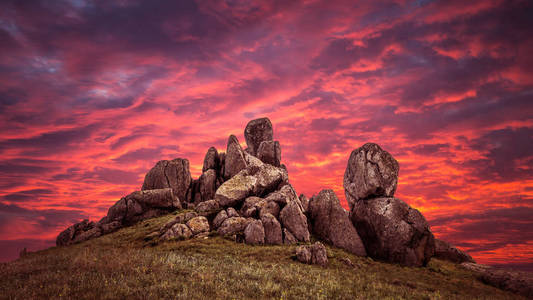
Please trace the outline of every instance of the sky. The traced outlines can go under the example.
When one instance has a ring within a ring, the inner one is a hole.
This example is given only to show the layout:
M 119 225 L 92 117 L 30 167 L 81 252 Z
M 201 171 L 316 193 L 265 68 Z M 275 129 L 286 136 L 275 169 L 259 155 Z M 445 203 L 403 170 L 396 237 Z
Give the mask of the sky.
M 423 213 L 436 237 L 448 241 L 469 253 L 480 263 L 533 270 L 533 54 L 533 1 L 398 0 L 360 1 L 287 1 L 199 0 L 195 1 L 79 0 L 33 1 L 4 0 L 0 2 L 0 250 L 0 262 L 15 259 L 23 246 L 32 251 L 53 246 L 58 232 L 83 219 L 99 220 L 119 198 L 141 188 L 145 173 L 160 159 L 189 158 L 193 178 L 200 176 L 204 154 L 211 145 L 224 152 L 229 134 L 235 134 L 245 147 L 243 132 L 248 120 L 268 116 L 274 125 L 274 138 L 281 143 L 282 158 L 296 191 L 311 196 L 328 187 L 334 190 L 346 208 L 342 179 L 350 152 L 367 142 L 376 142 L 400 162 L 397 196 Z

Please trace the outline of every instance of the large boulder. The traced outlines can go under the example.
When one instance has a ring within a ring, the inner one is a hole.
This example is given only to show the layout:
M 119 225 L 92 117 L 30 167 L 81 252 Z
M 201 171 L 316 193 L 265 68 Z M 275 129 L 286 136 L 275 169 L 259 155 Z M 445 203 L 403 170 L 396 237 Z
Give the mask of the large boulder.
M 435 253 L 435 257 L 439 259 L 447 260 L 456 263 L 460 263 L 467 262 L 476 263 L 473 259 L 469 254 L 458 249 L 452 245 L 444 241 L 435 238 L 435 247 L 436 245 Z
M 259 167 L 251 167 L 243 170 L 222 184 L 217 190 L 215 194 L 215 199 L 217 199 L 222 206 L 234 206 L 240 203 L 249 196 L 260 196 L 265 195 L 275 190 L 280 184 L 288 182 L 288 174 L 282 169 L 267 164 L 263 164 Z
M 220 161 L 217 149 L 214 147 L 210 147 L 207 152 L 204 158 L 202 172 L 205 172 L 210 169 L 219 170 L 220 168 Z
M 349 218 L 349 214 L 345 209 L 341 207 L 339 200 L 332 190 L 322 190 L 319 194 L 311 198 L 309 202 L 309 214 L 313 233 L 322 239 L 338 247 L 360 256 L 366 256 L 365 248 L 355 228 Z
M 278 141 L 263 141 L 258 147 L 256 155 L 258 159 L 265 163 L 276 166 L 276 167 L 280 167 L 281 157 L 281 150 L 280 145 Z
M 254 245 L 263 245 L 265 241 L 265 231 L 261 220 L 254 220 L 248 224 L 244 231 L 245 241 L 247 244 Z
M 216 185 L 217 177 L 216 170 L 212 169 L 209 169 L 204 172 L 201 175 L 198 180 L 199 187 L 197 188 L 199 189 L 200 201 L 204 201 L 209 200 L 214 198 L 215 192 L 217 188 Z
M 268 118 L 260 118 L 250 121 L 247 125 L 244 132 L 245 139 L 248 147 L 248 151 L 255 156 L 260 145 L 264 141 L 273 141 L 273 133 L 272 124 Z
M 188 199 L 188 194 L 192 181 L 189 169 L 189 160 L 178 158 L 170 161 L 166 160 L 160 161 L 147 173 L 141 190 L 147 190 L 171 188 L 182 203 L 187 202 L 191 202 L 191 199 Z
M 387 152 L 381 149 L 377 144 L 371 143 L 367 143 L 361 147 L 352 151 L 347 166 L 344 176 L 343 184 L 347 201 L 351 210 L 357 200 L 381 197 L 392 197 L 396 190 L 398 178 L 399 166 L 398 162 Z
M 231 178 L 237 174 L 242 170 L 246 168 L 247 165 L 245 159 L 244 152 L 239 143 L 237 138 L 233 135 L 230 135 L 227 145 L 227 151 L 225 156 L 224 177 L 226 180 Z
M 310 235 L 308 229 L 307 217 L 303 213 L 299 204 L 295 201 L 291 201 L 281 210 L 280 214 L 280 218 L 281 222 L 285 228 L 287 228 L 298 241 L 309 242 L 310 240 Z
M 73 243 L 74 239 L 78 236 L 84 232 L 95 228 L 96 224 L 94 222 L 90 222 L 86 219 L 69 227 L 60 233 L 56 239 L 56 246 L 64 246 Z
M 261 216 L 261 220 L 264 228 L 265 238 L 265 244 L 280 245 L 283 243 L 281 224 L 278 221 L 272 214 L 267 213 Z
M 434 238 L 424 217 L 418 210 L 412 208 L 407 204 L 399 199 L 395 198 L 375 198 L 356 202 L 351 213 L 351 219 L 365 246 L 367 254 L 373 258 L 396 263 L 406 266 L 425 266 L 434 254 L 435 250 L 435 243 Z
M 181 208 L 180 202 L 173 189 L 169 188 L 163 188 L 165 189 L 146 190 L 134 192 L 122 198 L 109 208 L 106 220 L 108 224 L 109 222 L 117 221 L 125 225 L 131 225 L 141 220 L 149 218 L 156 217 Z
M 240 217 L 231 217 L 233 218 L 228 218 L 223 221 L 221 225 L 217 230 L 218 234 L 223 235 L 221 236 L 234 234 L 238 233 L 243 232 L 246 227 L 253 219 L 246 218 Z

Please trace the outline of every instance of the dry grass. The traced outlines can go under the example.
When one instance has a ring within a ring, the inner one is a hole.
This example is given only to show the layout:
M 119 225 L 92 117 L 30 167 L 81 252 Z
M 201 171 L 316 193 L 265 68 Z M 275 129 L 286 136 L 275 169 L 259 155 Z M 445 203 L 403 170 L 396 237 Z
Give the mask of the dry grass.
M 470 272 L 450 263 L 433 260 L 427 268 L 407 268 L 354 256 L 334 247 L 328 247 L 329 266 L 325 268 L 298 263 L 293 258 L 295 246 L 251 246 L 235 243 L 216 236 L 205 239 L 198 239 L 160 243 L 145 240 L 146 235 L 156 230 L 173 216 L 168 216 L 150 220 L 106 236 L 76 245 L 39 251 L 13 262 L 0 265 L 0 299 L 66 298 L 75 299 L 113 299 L 117 298 L 142 299 L 176 298 L 183 299 L 259 299 L 267 298 L 286 299 L 516 299 L 520 297 L 480 283 Z M 346 257 L 352 261 L 352 267 L 345 262 Z

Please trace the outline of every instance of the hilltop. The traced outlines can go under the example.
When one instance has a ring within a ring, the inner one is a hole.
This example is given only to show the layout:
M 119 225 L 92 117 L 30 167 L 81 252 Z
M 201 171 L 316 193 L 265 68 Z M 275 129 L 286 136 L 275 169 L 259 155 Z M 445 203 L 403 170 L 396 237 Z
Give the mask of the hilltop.
M 161 242 L 147 236 L 186 210 L 144 221 L 135 225 L 101 237 L 65 247 L 55 247 L 45 250 L 31 253 L 13 262 L 0 264 L 0 298 L 8 299 L 55 298 L 87 299 L 107 298 L 150 299 L 162 298 L 199 299 L 225 298 L 250 299 L 274 298 L 279 299 L 446 299 L 521 299 L 521 297 L 487 285 L 478 280 L 475 274 L 451 262 L 432 259 L 425 268 L 407 267 L 376 261 L 370 258 L 357 256 L 338 248 L 326 244 L 329 263 L 326 267 L 298 263 L 294 256 L 295 246 L 253 246 L 234 242 L 213 234 L 206 238 Z

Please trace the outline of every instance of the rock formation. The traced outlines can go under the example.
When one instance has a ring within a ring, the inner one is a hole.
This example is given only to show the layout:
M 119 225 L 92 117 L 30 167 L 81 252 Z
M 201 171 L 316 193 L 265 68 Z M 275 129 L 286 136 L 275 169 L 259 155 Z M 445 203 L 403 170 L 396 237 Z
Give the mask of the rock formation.
M 351 210 L 356 201 L 369 198 L 386 197 L 392 197 L 396 190 L 398 178 L 399 166 L 398 162 L 387 152 L 381 149 L 377 144 L 371 143 L 367 143 L 361 147 L 352 151 L 346 169 L 343 182 L 347 201 Z
M 398 263 L 407 266 L 425 266 L 434 254 L 435 250 L 435 245 L 434 238 L 425 219 L 419 211 L 412 208 L 404 202 L 396 198 L 376 198 L 372 199 L 362 200 L 356 202 L 351 213 L 351 219 L 364 243 L 368 256 L 390 262 Z
M 349 218 L 348 212 L 341 207 L 339 200 L 332 190 L 322 190 L 319 194 L 311 198 L 309 201 L 308 207 L 312 230 L 317 237 L 347 251 L 360 256 L 366 256 L 366 252 L 363 244 L 355 228 Z
M 447 242 L 435 238 L 435 257 L 441 259 L 450 261 L 455 263 L 459 263 L 468 262 L 475 263 L 475 262 L 470 255 L 458 249 Z
M 241 242 L 254 245 L 288 245 L 311 242 L 311 231 L 314 237 L 355 254 L 410 266 L 424 266 L 435 253 L 435 240 L 424 217 L 415 209 L 393 196 L 397 185 L 399 167 L 397 161 L 388 153 L 375 144 L 366 144 L 351 153 L 344 177 L 345 192 L 350 208 L 349 213 L 342 208 L 333 190 L 324 190 L 310 199 L 302 194 L 298 195 L 289 181 L 287 169 L 281 162 L 281 148 L 279 142 L 275 141 L 271 122 L 266 118 L 249 121 L 244 131 L 247 148 L 243 150 L 236 136 L 229 135 L 225 154 L 212 147 L 208 149 L 203 160 L 202 173 L 197 179 L 191 178 L 188 159 L 161 160 L 146 174 L 141 191 L 134 192 L 122 198 L 109 208 L 108 214 L 98 222 L 83 221 L 69 227 L 59 234 L 56 242 L 57 246 L 67 245 L 103 235 L 145 219 L 162 215 L 182 208 L 195 209 L 180 213 L 157 231 L 151 234 L 150 239 L 177 240 L 202 237 L 206 238 L 211 234 L 217 234 Z M 299 256 L 304 262 L 325 265 L 327 261 L 326 250 L 320 242 L 314 245 L 298 248 Z M 472 261 L 469 256 L 444 242 L 437 241 L 437 256 L 457 262 Z

